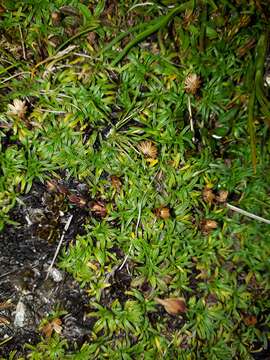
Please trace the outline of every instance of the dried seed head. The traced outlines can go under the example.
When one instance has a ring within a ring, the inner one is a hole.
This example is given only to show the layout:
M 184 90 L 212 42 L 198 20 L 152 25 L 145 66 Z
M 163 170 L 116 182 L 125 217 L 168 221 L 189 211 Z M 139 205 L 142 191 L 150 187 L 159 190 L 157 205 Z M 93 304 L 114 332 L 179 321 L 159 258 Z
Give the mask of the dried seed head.
M 93 213 L 98 216 L 102 218 L 103 218 L 107 215 L 107 211 L 105 205 L 105 204 L 100 201 L 96 201 L 98 202 L 93 203 L 90 208 Z
M 218 192 L 218 197 L 217 195 L 216 199 L 219 203 L 223 203 L 227 201 L 228 196 L 229 192 L 225 190 L 222 190 Z
M 208 219 L 204 220 L 203 220 L 201 224 L 202 229 L 205 234 L 206 234 L 215 229 L 218 227 L 218 223 L 214 220 Z
M 196 93 L 200 87 L 201 83 L 200 77 L 195 74 L 190 74 L 186 77 L 185 82 L 185 86 L 184 88 L 187 93 L 196 94 Z
M 68 200 L 72 203 L 82 208 L 85 207 L 85 206 L 87 202 L 83 197 L 73 194 L 69 194 L 71 195 L 68 195 Z
M 58 185 L 56 180 L 52 179 L 53 180 L 47 180 L 46 184 L 47 188 L 48 191 L 50 192 L 54 192 L 58 190 Z
M 112 176 L 111 177 L 111 182 L 112 186 L 115 190 L 119 192 L 121 188 L 122 184 L 122 183 L 119 177 L 118 177 L 114 175 Z
M 138 146 L 139 151 L 146 157 L 149 158 L 155 159 L 157 156 L 157 148 L 155 144 L 151 141 L 142 141 Z
M 155 215 L 160 218 L 164 219 L 164 220 L 169 218 L 170 216 L 170 209 L 167 207 L 160 207 L 162 208 L 158 208 L 154 210 Z
M 204 201 L 209 204 L 212 204 L 215 199 L 215 196 L 211 188 L 210 188 L 206 186 L 203 190 L 202 194 L 203 198 Z
M 60 12 L 56 11 L 55 11 L 51 13 L 51 17 L 53 25 L 55 26 L 59 25 L 61 20 L 61 16 Z
M 243 322 L 244 322 L 246 326 L 252 326 L 256 325 L 258 320 L 257 320 L 256 316 L 252 315 L 247 315 L 243 317 Z
M 198 13 L 194 12 L 195 11 L 188 9 L 190 10 L 186 10 L 183 19 L 183 27 L 186 28 L 187 28 L 192 24 L 196 23 L 198 19 Z
M 18 99 L 14 99 L 13 102 L 13 104 L 9 104 L 8 106 L 9 110 L 7 113 L 7 115 L 16 116 L 20 117 L 19 118 L 23 119 L 25 115 L 27 110 L 26 101 L 23 101 Z
M 186 303 L 184 298 L 169 298 L 163 299 L 155 298 L 154 300 L 159 304 L 163 306 L 167 313 L 172 314 L 170 315 L 175 315 L 179 314 L 184 313 L 187 311 Z

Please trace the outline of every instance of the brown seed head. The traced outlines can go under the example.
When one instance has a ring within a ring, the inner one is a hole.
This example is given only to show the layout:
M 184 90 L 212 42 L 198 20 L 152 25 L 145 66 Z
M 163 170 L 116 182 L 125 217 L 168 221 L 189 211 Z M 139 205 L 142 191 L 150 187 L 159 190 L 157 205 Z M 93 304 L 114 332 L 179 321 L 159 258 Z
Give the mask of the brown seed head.
M 229 192 L 225 190 L 222 190 L 218 192 L 218 197 L 217 195 L 216 199 L 219 203 L 223 203 L 227 201 L 228 196 Z
M 191 94 L 195 95 L 200 87 L 201 83 L 200 77 L 195 74 L 189 74 L 186 78 L 184 84 L 185 82 L 185 86 L 184 88 L 187 93 L 191 93 Z
M 205 234 L 206 232 L 206 234 L 210 232 L 218 227 L 218 223 L 214 220 L 208 219 L 204 220 L 203 220 L 201 224 L 202 229 Z
M 211 188 L 210 188 L 206 186 L 203 190 L 202 194 L 203 198 L 204 201 L 209 204 L 212 204 L 215 199 L 215 196 Z
M 53 25 L 55 26 L 59 25 L 61 20 L 61 16 L 60 12 L 56 11 L 55 11 L 51 13 L 51 17 Z
M 118 177 L 114 175 L 112 176 L 111 177 L 111 182 L 112 186 L 115 190 L 119 192 L 121 188 L 122 184 L 122 183 L 119 177 Z
M 154 210 L 155 215 L 160 218 L 164 219 L 164 220 L 169 218 L 170 216 L 170 209 L 167 207 L 160 207 L 162 208 L 158 208 Z
M 69 194 L 71 195 L 68 195 L 68 200 L 72 203 L 82 208 L 85 207 L 85 206 L 87 202 L 83 197 L 73 194 Z
M 142 141 L 138 146 L 139 151 L 146 157 L 149 158 L 155 159 L 157 156 L 157 148 L 155 144 L 151 141 Z
M 91 206 L 91 211 L 96 215 L 102 218 L 103 218 L 107 215 L 107 211 L 105 205 L 105 204 L 100 201 L 98 201 L 94 203 Z

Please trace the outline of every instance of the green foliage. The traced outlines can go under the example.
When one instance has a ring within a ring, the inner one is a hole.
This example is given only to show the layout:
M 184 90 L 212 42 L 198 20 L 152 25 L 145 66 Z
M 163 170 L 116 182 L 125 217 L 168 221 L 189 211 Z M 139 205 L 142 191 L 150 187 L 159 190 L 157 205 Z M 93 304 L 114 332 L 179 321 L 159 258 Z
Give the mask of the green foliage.
M 119 1 L 114 14 L 110 13 L 105 1 L 30 1 L 4 1 L 0 24 L 1 36 L 0 84 L 1 128 L 0 229 L 13 222 L 8 215 L 21 195 L 30 191 L 34 182 L 54 177 L 60 171 L 89 185 L 89 198 L 105 201 L 107 213 L 103 220 L 90 216 L 84 227 L 84 234 L 74 238 L 58 258 L 58 265 L 73 276 L 89 294 L 89 316 L 95 320 L 87 343 L 71 348 L 63 337 L 56 335 L 33 346 L 27 345 L 29 359 L 236 359 L 250 359 L 256 345 L 266 347 L 269 329 L 269 226 L 229 212 L 223 204 L 216 202 L 211 204 L 203 199 L 202 193 L 206 185 L 215 191 L 228 190 L 230 202 L 260 216 L 269 218 L 269 159 L 270 145 L 267 125 L 268 107 L 267 92 L 262 83 L 264 67 L 266 39 L 263 32 L 266 25 L 262 10 L 253 1 L 252 6 L 245 2 L 239 8 L 239 1 L 204 1 L 191 13 L 181 13 L 187 8 L 193 8 L 195 2 L 191 1 L 175 7 L 176 1 L 146 3 Z M 176 317 L 169 315 L 154 302 L 154 297 L 183 297 L 187 300 L 187 314 Z M 148 140 L 157 146 L 157 159 L 144 158 L 137 144 Z M 186 77 L 192 73 L 199 75 L 202 83 L 195 94 L 188 94 L 185 88 Z M 25 100 L 27 109 L 25 116 L 9 115 L 8 106 L 15 99 Z M 113 279 L 116 271 L 130 278 L 117 294 L 113 293 Z M 171 215 L 166 220 L 158 216 L 156 209 L 168 206 Z M 218 224 L 211 232 L 204 231 L 203 224 L 209 218 Z M 111 176 L 118 176 L 121 182 L 120 190 L 112 186 Z M 53 24 L 51 12 L 60 11 L 60 24 Z M 256 45 L 256 62 L 253 70 L 253 49 L 246 44 L 251 41 Z M 190 129 L 189 101 L 194 122 L 195 134 Z M 246 316 L 254 316 L 257 323 L 247 324 Z M 250 95 L 250 89 L 254 89 L 257 103 Z

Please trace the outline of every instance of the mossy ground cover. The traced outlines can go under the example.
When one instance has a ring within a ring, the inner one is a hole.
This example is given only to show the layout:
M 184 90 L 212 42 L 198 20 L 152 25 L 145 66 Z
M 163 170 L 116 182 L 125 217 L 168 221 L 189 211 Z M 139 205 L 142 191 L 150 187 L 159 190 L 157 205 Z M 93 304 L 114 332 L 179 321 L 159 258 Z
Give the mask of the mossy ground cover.
M 156 1 L 150 2 L 122 1 L 7 0 L 0 2 L 0 100 L 1 173 L 0 186 L 2 259 L 7 262 L 1 268 L 0 281 L 11 273 L 15 290 L 0 289 L 0 351 L 3 359 L 264 359 L 269 356 L 270 314 L 269 281 L 270 225 L 229 209 L 228 203 L 265 219 L 270 219 L 269 136 L 269 75 L 268 28 L 269 10 L 266 1 Z M 32 301 L 33 312 L 18 325 L 19 306 L 29 307 L 31 296 L 41 304 L 49 288 L 54 302 L 38 315 L 37 304 Z M 59 274 L 68 274 L 67 292 L 61 288 L 62 278 L 52 281 L 46 272 L 62 235 L 62 245 L 53 268 Z M 16 282 L 25 260 L 15 260 L 31 248 L 27 271 L 23 276 L 23 285 Z M 81 303 L 81 326 L 71 321 L 73 308 Z M 33 336 L 26 338 L 23 344 L 18 339 L 29 332 L 30 323 Z M 36 258 L 43 267 L 37 268 Z

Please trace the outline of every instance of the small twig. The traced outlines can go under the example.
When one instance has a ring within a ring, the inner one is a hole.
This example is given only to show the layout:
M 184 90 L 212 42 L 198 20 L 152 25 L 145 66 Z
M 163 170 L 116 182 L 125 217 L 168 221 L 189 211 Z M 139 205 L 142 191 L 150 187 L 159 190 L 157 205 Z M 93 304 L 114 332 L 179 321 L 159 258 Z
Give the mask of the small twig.
M 190 98 L 188 95 L 188 109 L 189 117 L 190 127 L 192 134 L 192 141 L 195 142 L 195 138 L 194 125 L 192 113 L 191 104 Z
M 71 214 L 67 221 L 65 226 L 61 237 L 58 245 L 56 250 L 52 261 L 47 271 L 47 274 L 45 280 L 47 280 L 50 273 L 54 264 L 61 247 L 63 241 L 66 233 L 70 225 L 71 221 L 73 217 Z
M 19 24 L 19 29 L 21 40 L 22 45 L 23 57 L 24 60 L 27 60 L 26 57 L 25 47 L 22 33 L 21 27 Z
M 141 211 L 142 205 L 143 204 L 139 203 L 138 208 L 138 217 L 135 230 L 135 235 L 137 239 L 138 233 L 138 228 L 140 223 L 141 217 Z M 129 256 L 133 244 L 131 243 L 127 254 L 124 259 L 124 260 L 118 269 L 119 270 L 121 270 L 124 266 Z
M 264 218 L 251 213 L 241 209 L 237 207 L 227 203 L 227 205 L 226 205 L 229 209 L 239 213 L 243 215 L 258 221 L 266 223 L 266 224 L 270 224 L 270 220 Z
M 24 71 L 24 72 L 17 73 L 7 78 L 0 82 L 0 84 L 2 84 L 12 79 L 13 78 L 17 77 L 21 75 L 27 74 L 31 74 L 32 73 L 28 71 Z

